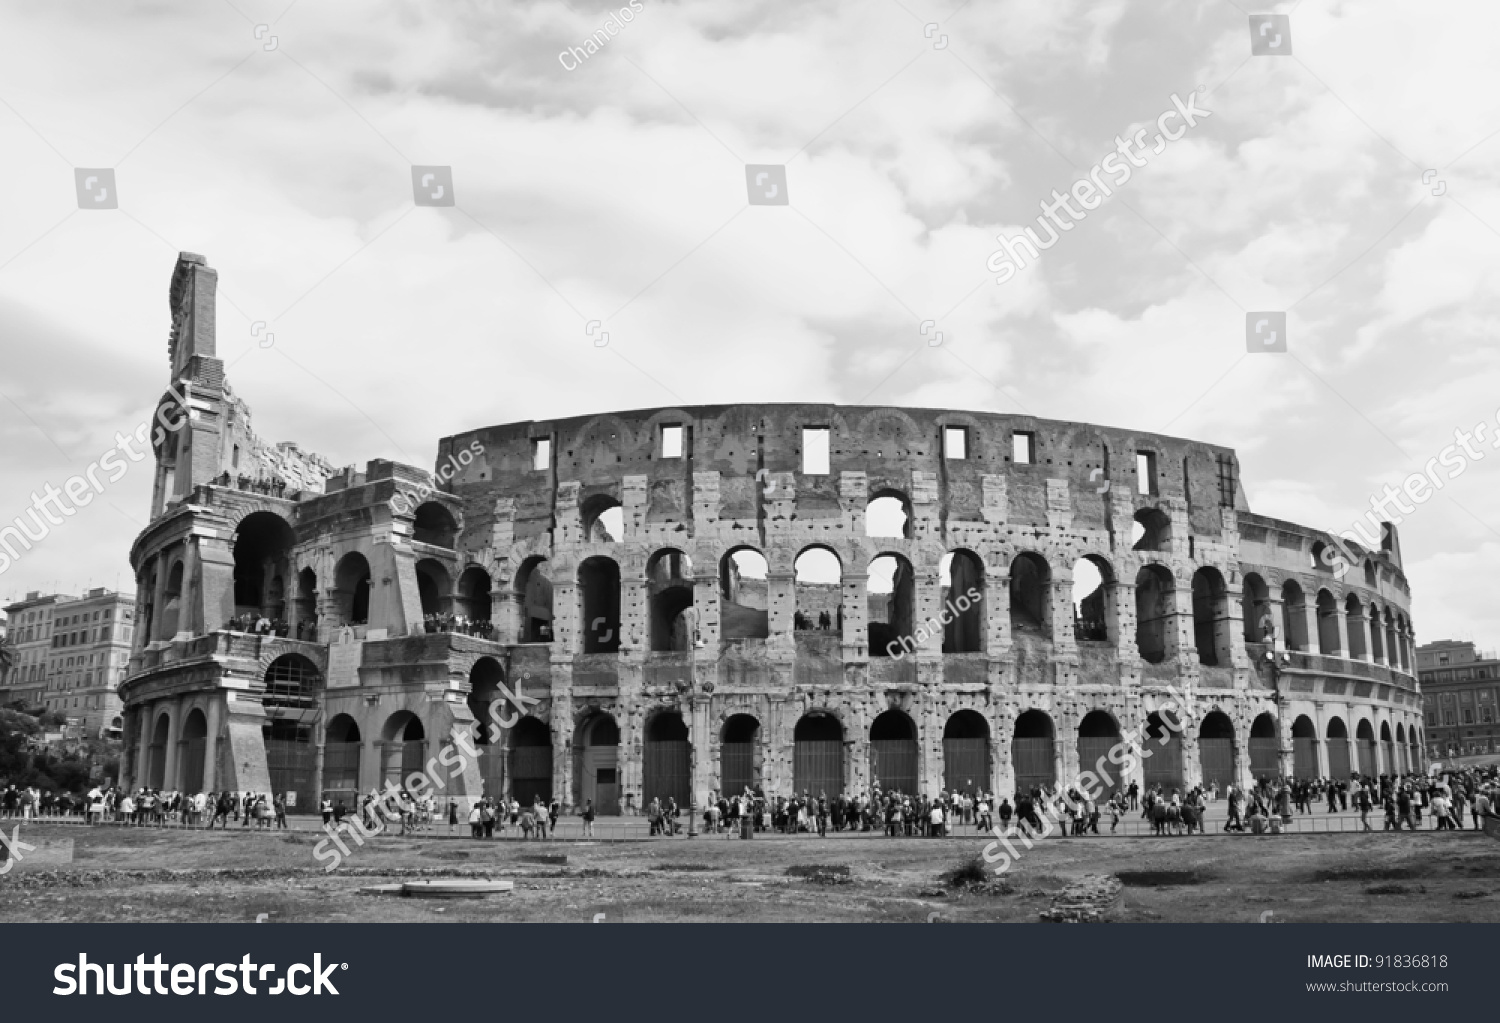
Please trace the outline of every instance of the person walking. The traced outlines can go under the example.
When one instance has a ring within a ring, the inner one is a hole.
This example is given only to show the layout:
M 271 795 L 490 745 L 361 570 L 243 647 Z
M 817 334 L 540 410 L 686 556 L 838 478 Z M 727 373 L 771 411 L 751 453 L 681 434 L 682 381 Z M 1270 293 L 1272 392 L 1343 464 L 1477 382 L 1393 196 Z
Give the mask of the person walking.
M 284 830 L 288 828 L 286 817 L 286 808 L 285 799 L 283 794 L 278 793 L 274 799 L 275 827 L 279 830 Z
M 582 812 L 584 838 L 590 838 L 594 837 L 594 829 L 595 811 L 591 799 L 586 801 L 586 805 Z
M 1372 806 L 1371 792 L 1369 786 L 1361 786 L 1356 795 L 1356 802 L 1360 815 L 1363 831 L 1369 832 L 1373 830 L 1368 819 Z
M 323 822 L 326 826 L 331 823 L 333 815 L 333 803 L 325 793 L 320 805 L 320 810 Z

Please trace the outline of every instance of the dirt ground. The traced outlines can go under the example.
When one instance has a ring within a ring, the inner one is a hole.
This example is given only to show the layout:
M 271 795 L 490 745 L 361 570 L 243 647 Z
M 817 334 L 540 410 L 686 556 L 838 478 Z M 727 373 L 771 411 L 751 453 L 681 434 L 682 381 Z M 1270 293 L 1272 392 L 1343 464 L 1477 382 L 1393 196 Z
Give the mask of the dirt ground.
M 376 838 L 331 874 L 312 855 L 320 833 L 175 832 L 41 825 L 26 829 L 23 839 L 74 839 L 74 860 L 64 867 L 22 862 L 0 881 L 0 922 L 126 921 L 130 922 L 212 921 L 327 922 L 479 921 L 616 922 L 1036 922 L 1066 884 L 1115 874 L 1125 885 L 1104 907 L 1103 920 L 1183 922 L 1500 922 L 1500 845 L 1478 833 L 1427 833 L 1143 838 L 1048 838 L 1027 851 L 1002 877 L 962 886 L 944 876 L 978 856 L 986 840 L 971 834 L 948 839 L 887 839 L 881 836 L 768 837 L 745 841 L 718 836 L 615 842 L 484 842 L 461 838 Z M 512 879 L 515 891 L 481 900 L 426 900 L 366 894 L 360 889 L 416 876 L 419 872 Z

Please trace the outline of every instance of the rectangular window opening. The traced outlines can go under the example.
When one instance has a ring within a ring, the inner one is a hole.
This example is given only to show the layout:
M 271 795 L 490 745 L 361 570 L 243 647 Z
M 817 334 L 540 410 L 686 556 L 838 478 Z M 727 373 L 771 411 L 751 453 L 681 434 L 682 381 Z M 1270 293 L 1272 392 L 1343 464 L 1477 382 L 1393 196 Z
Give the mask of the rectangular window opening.
M 664 425 L 662 431 L 661 458 L 681 458 L 683 454 L 683 438 L 684 428 L 680 425 Z
M 944 449 L 946 458 L 953 460 L 965 460 L 967 456 L 967 427 L 950 427 L 944 428 Z
M 1154 452 L 1144 451 L 1137 451 L 1138 493 L 1145 495 L 1156 495 L 1158 491 L 1156 473 L 1156 456 Z
M 802 473 L 810 475 L 827 475 L 830 471 L 830 450 L 831 430 L 827 427 L 804 427 L 802 433 Z
M 1013 432 L 1012 437 L 1012 459 L 1015 464 L 1035 464 L 1035 434 L 1028 432 Z
M 532 443 L 532 453 L 533 471 L 540 471 L 550 469 L 550 451 L 551 443 L 550 438 L 533 438 Z

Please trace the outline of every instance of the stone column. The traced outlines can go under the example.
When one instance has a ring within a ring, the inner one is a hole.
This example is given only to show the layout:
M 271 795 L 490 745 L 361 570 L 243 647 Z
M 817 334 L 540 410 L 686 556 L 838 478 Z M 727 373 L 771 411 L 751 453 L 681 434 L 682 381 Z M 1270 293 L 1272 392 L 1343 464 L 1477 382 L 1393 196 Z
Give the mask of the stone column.
M 182 697 L 170 703 L 169 727 L 165 752 L 165 769 L 163 779 L 163 786 L 168 789 L 181 789 L 181 780 L 178 776 L 179 761 L 177 744 L 182 732 Z
M 223 694 L 216 694 L 208 701 L 207 714 L 207 733 L 205 742 L 203 784 L 204 791 L 209 792 L 217 791 L 218 785 L 218 748 L 222 714 Z

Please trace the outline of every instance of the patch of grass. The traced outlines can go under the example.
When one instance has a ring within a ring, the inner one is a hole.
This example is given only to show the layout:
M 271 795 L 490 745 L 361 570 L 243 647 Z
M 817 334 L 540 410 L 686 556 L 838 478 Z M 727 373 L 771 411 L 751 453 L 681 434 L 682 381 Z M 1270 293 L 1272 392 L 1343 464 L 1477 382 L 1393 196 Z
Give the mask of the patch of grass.
M 986 885 L 990 880 L 985 861 L 977 855 L 940 875 L 941 882 L 947 886 L 957 888 Z

